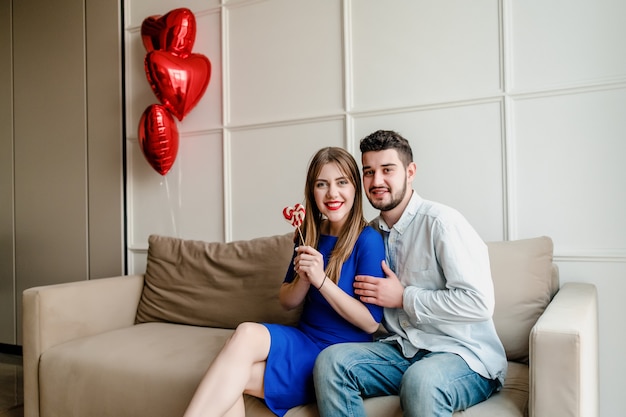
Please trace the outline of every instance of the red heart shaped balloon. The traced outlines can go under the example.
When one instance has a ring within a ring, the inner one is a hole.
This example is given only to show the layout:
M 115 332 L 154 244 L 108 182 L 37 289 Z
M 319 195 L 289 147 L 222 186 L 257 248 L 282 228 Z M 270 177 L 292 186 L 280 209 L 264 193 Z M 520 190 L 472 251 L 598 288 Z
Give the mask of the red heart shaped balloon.
M 177 155 L 179 144 L 179 135 L 175 120 L 170 113 L 164 106 L 158 104 L 154 104 L 147 107 L 140 119 L 138 133 L 140 147 L 148 163 L 161 175 L 165 176 L 174 163 Z
M 211 63 L 206 56 L 199 54 L 190 54 L 185 57 L 162 51 L 152 51 L 145 56 L 145 70 L 148 81 L 158 100 L 181 121 L 199 102 L 209 83 L 211 72 Z
M 191 53 L 195 41 L 196 31 L 195 15 L 186 7 L 173 10 L 162 16 L 157 15 L 148 17 L 142 22 L 141 31 L 142 41 L 146 50 L 150 52 L 154 50 L 164 50 L 175 54 L 184 56 Z

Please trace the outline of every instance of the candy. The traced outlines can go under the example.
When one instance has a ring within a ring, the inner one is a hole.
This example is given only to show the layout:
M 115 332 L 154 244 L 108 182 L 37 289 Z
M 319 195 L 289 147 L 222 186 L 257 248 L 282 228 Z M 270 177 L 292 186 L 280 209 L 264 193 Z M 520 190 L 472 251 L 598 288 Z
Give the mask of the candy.
M 305 207 L 298 203 L 292 207 L 288 206 L 283 209 L 283 215 L 286 221 L 290 223 L 292 226 L 297 228 L 301 243 L 304 245 L 304 239 L 300 227 L 302 224 L 305 217 Z
M 297 203 L 296 205 L 292 207 L 288 206 L 283 209 L 283 215 L 286 221 L 290 223 L 294 227 L 298 228 L 302 225 L 305 215 L 305 209 L 301 204 Z

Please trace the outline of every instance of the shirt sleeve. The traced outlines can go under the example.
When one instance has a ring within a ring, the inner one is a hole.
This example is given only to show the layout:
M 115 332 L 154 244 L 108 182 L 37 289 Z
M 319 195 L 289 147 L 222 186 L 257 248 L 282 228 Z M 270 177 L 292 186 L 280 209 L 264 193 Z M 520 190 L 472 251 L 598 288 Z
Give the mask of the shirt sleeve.
M 406 287 L 403 296 L 404 309 L 411 320 L 418 324 L 426 324 L 430 323 L 449 324 L 474 322 L 487 320 L 492 317 L 495 302 L 487 246 L 464 218 L 456 218 L 456 221 L 447 223 L 435 222 L 432 229 L 432 242 L 437 264 L 435 269 L 441 276 L 439 281 L 443 283 L 439 289 L 423 288 L 419 284 Z

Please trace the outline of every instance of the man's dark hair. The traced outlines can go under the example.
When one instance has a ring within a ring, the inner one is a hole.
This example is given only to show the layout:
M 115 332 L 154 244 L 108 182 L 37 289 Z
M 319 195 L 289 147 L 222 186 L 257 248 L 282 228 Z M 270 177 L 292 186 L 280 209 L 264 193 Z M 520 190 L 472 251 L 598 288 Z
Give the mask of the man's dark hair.
M 379 130 L 362 139 L 360 142 L 360 149 L 362 154 L 372 151 L 380 151 L 390 149 L 395 149 L 397 152 L 400 159 L 406 168 L 413 160 L 413 156 L 411 147 L 408 141 L 398 133 L 394 131 L 383 130 Z

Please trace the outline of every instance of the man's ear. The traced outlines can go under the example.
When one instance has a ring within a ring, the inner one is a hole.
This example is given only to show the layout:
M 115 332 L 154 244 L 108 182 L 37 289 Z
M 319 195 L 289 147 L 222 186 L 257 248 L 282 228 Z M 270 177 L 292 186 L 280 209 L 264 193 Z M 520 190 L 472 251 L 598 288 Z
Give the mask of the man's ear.
M 416 163 L 414 162 L 410 162 L 406 169 L 407 175 L 407 182 L 410 183 L 412 182 L 415 177 L 417 169 Z

